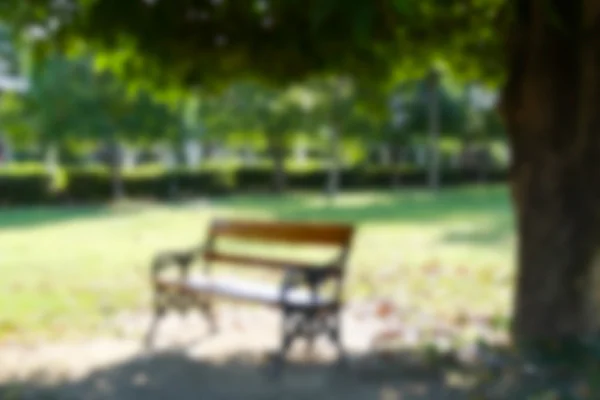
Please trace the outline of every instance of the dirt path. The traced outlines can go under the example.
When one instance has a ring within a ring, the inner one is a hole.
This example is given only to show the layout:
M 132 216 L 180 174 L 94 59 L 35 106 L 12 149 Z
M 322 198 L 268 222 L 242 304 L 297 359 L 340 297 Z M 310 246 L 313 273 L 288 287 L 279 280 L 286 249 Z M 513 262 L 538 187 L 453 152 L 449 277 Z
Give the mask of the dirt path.
M 321 399 L 403 399 L 467 399 L 462 390 L 448 387 L 448 371 L 425 364 L 409 352 L 395 354 L 393 359 L 387 361 L 373 354 L 372 340 L 384 328 L 379 320 L 360 317 L 347 311 L 344 319 L 344 342 L 350 354 L 349 363 L 343 370 L 332 366 L 335 354 L 326 342 L 317 344 L 317 355 L 311 359 L 303 358 L 301 342 L 293 352 L 290 364 L 280 381 L 270 381 L 264 371 L 266 354 L 277 347 L 278 317 L 276 313 L 258 310 L 244 310 L 224 309 L 219 314 L 220 333 L 204 337 L 205 327 L 201 318 L 171 316 L 162 325 L 155 348 L 151 353 L 144 351 L 140 340 L 150 317 L 146 315 L 123 315 L 118 323 L 121 330 L 120 338 L 96 338 L 81 342 L 57 343 L 26 347 L 17 345 L 0 348 L 0 399 L 172 399 Z

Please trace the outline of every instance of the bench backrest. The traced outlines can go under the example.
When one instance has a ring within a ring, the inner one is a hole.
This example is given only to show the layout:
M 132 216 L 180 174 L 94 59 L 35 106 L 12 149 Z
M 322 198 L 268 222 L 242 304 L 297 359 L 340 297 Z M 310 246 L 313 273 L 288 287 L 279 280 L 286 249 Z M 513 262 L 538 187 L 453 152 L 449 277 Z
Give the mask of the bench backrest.
M 286 260 L 267 258 L 261 258 L 254 256 L 244 256 L 216 251 L 214 244 L 220 238 L 240 239 L 250 242 L 273 243 L 304 245 L 315 245 L 334 246 L 340 249 L 339 258 L 329 267 L 338 267 L 342 269 L 345 263 L 345 259 L 350 247 L 354 231 L 353 226 L 345 224 L 329 224 L 321 223 L 254 221 L 226 220 L 214 220 L 210 227 L 205 258 L 207 262 L 220 262 L 277 268 L 294 266 L 301 267 L 318 267 L 323 265 L 312 265 L 305 263 L 300 263 L 293 260 Z

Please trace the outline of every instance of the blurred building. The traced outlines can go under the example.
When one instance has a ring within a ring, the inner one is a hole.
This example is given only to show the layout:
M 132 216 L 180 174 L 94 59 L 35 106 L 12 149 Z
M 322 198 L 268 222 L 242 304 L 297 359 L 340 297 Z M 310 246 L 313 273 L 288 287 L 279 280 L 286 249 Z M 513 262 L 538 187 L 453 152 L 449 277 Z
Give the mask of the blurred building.
M 28 90 L 29 85 L 27 79 L 22 76 L 19 63 L 19 54 L 13 45 L 11 38 L 10 31 L 7 26 L 0 24 L 0 97 L 5 93 L 17 92 L 22 93 Z M 13 153 L 8 138 L 0 131 L 0 164 L 5 164 L 11 161 L 13 157 Z

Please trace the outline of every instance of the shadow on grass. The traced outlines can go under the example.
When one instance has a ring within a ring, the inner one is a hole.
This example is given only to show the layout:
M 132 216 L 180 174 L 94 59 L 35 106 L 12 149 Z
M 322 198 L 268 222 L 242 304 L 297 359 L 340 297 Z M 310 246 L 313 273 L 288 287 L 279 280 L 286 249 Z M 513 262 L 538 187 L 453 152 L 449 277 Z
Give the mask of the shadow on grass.
M 343 193 L 335 200 L 327 200 L 324 196 L 312 194 L 293 194 L 280 196 L 266 195 L 243 195 L 215 200 L 213 205 L 220 209 L 245 212 L 262 212 L 279 219 L 292 220 L 346 222 L 359 224 L 366 223 L 407 222 L 428 222 L 455 217 L 468 219 L 472 217 L 487 216 L 500 219 L 509 218 L 511 211 L 506 191 L 503 187 L 494 186 L 490 187 L 473 187 L 443 190 L 436 195 L 423 190 L 408 189 L 395 192 L 365 192 Z M 30 227 L 82 219 L 114 217 L 140 210 L 141 207 L 79 206 L 0 209 L 0 230 Z M 189 207 L 190 202 L 170 203 L 171 208 Z
M 396 192 L 352 193 L 341 196 L 337 200 L 329 201 L 323 197 L 296 195 L 278 197 L 260 196 L 247 196 L 231 199 L 226 199 L 216 202 L 216 206 L 244 210 L 257 210 L 267 212 L 278 218 L 295 220 L 361 223 L 402 222 L 429 222 L 442 219 L 457 217 L 487 216 L 501 218 L 510 218 L 511 209 L 505 189 L 500 187 L 489 188 L 463 188 L 443 191 L 436 195 L 423 191 L 411 190 Z
M 76 220 L 85 219 L 111 218 L 134 212 L 133 208 L 116 209 L 108 206 L 63 206 L 61 207 L 42 207 L 28 208 L 0 209 L 0 231 L 5 230 L 27 228 L 72 221 Z
M 240 354 L 218 362 L 193 358 L 180 351 L 171 351 L 135 356 L 120 363 L 94 370 L 78 379 L 53 382 L 42 374 L 23 380 L 18 379 L 0 384 L 0 399 L 85 399 L 89 400 L 104 399 L 126 400 L 133 399 L 220 399 L 243 400 L 286 399 L 409 400 L 494 399 L 595 398 L 591 392 L 582 387 L 582 380 L 575 374 L 558 374 L 549 370 L 527 370 L 523 364 L 506 364 L 490 361 L 486 364 L 461 363 L 450 353 L 436 358 L 424 357 L 422 352 L 413 349 L 400 352 L 388 353 L 384 359 L 381 355 L 368 354 L 352 361 L 343 368 L 324 363 L 290 364 L 279 379 L 270 379 L 265 373 L 264 364 L 251 355 Z M 593 397 L 577 397 L 579 392 Z M 555 397 L 545 397 L 554 392 Z
M 441 241 L 448 244 L 468 244 L 485 246 L 492 245 L 502 242 L 514 236 L 514 224 L 510 216 L 506 216 L 502 218 L 494 218 L 488 221 L 488 224 L 483 224 L 475 228 L 450 230 L 442 234 Z

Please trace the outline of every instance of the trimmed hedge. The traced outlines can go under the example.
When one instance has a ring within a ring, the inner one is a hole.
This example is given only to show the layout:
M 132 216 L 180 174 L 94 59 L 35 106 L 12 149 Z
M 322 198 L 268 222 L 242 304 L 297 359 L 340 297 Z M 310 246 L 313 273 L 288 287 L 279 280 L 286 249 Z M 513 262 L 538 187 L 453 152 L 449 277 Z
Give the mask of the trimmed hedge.
M 169 171 L 157 166 L 147 166 L 124 172 L 122 178 L 125 192 L 128 198 L 163 200 L 173 197 L 189 197 L 222 195 L 237 192 L 259 192 L 270 191 L 273 187 L 273 169 L 269 166 L 190 169 L 180 169 Z M 37 204 L 62 199 L 79 202 L 106 202 L 112 197 L 112 177 L 109 169 L 105 167 L 79 167 L 65 168 L 58 174 L 52 175 L 41 167 L 20 167 L 0 169 L 0 205 Z M 371 167 L 344 168 L 340 173 L 342 189 L 355 190 L 384 190 L 390 188 L 394 179 L 395 172 L 393 168 Z M 286 172 L 288 189 L 297 190 L 324 191 L 328 180 L 328 171 L 323 167 L 312 166 L 304 169 L 289 167 Z M 477 182 L 480 178 L 474 171 L 442 170 L 441 185 L 452 186 Z M 400 185 L 410 187 L 424 186 L 427 182 L 427 173 L 424 169 L 404 168 L 400 172 L 399 181 Z M 487 182 L 501 182 L 506 180 L 508 171 L 501 169 L 489 171 L 486 178 Z
M 131 171 L 124 171 L 122 177 L 123 185 L 127 197 L 139 199 L 167 199 L 175 190 L 179 196 L 188 196 L 222 194 L 229 192 L 233 189 L 232 173 L 218 170 L 197 170 L 181 169 L 173 171 L 168 171 L 158 168 L 143 169 Z M 99 168 L 88 168 L 68 169 L 67 174 L 68 183 L 65 195 L 71 200 L 78 201 L 104 201 L 112 197 L 112 178 L 111 171 L 107 168 Z
M 56 177 L 41 166 L 37 165 L 25 165 L 23 166 L 12 166 L 0 168 L 0 205 L 10 205 L 37 204 L 46 203 L 51 201 L 56 193 L 57 183 Z
M 386 189 L 391 187 L 394 177 L 398 172 L 393 168 L 354 167 L 340 170 L 341 188 L 358 190 L 363 189 Z M 291 169 L 286 171 L 287 183 L 289 189 L 322 190 L 327 186 L 329 172 L 324 168 L 313 168 L 305 171 Z M 236 173 L 236 189 L 241 191 L 268 190 L 272 189 L 273 175 L 273 170 L 269 168 L 240 168 Z M 480 179 L 475 171 L 461 170 L 452 170 L 448 169 L 441 172 L 441 184 L 445 186 L 475 183 Z M 426 185 L 428 177 L 427 171 L 423 169 L 411 168 L 402 168 L 399 172 L 399 181 L 402 186 L 416 187 Z M 490 170 L 486 177 L 486 181 L 491 183 L 502 182 L 507 179 L 507 172 L 502 169 Z

